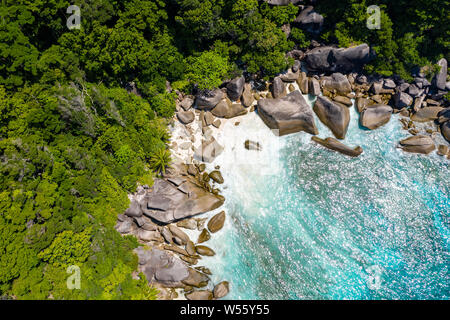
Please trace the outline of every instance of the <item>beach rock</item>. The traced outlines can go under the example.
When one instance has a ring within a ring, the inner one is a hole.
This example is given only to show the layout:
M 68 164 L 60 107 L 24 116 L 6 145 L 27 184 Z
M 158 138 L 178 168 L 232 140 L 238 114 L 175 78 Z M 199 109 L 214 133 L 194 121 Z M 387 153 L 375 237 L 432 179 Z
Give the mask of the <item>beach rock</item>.
M 177 117 L 181 123 L 186 124 L 188 124 L 194 121 L 195 117 L 194 113 L 191 111 L 181 111 L 177 112 Z
M 162 242 L 163 240 L 160 233 L 157 231 L 150 231 L 142 229 L 140 229 L 139 228 L 137 237 L 141 240 L 145 242 L 151 241 L 155 241 Z
M 185 219 L 180 221 L 179 221 L 175 224 L 179 227 L 191 230 L 196 230 L 197 226 L 197 222 L 193 219 Z
M 224 211 L 221 211 L 221 212 L 215 215 L 209 220 L 208 225 L 207 225 L 210 232 L 213 233 L 217 232 L 223 228 L 226 217 L 226 215 Z
M 399 109 L 406 108 L 412 105 L 413 101 L 413 99 L 411 96 L 404 92 L 398 91 L 393 97 L 395 105 L 396 108 Z
M 226 87 L 227 89 L 227 94 L 229 98 L 233 101 L 239 100 L 243 92 L 245 82 L 245 78 L 242 76 L 234 79 L 228 83 Z
M 223 152 L 223 146 L 222 146 L 216 141 L 214 137 L 211 136 L 209 139 L 203 140 L 201 145 L 200 147 L 195 149 L 194 152 L 194 158 L 197 160 L 209 163 L 211 162 L 218 156 Z
M 339 141 L 334 138 L 330 137 L 326 138 L 327 139 L 322 139 L 316 136 L 312 136 L 311 140 L 329 149 L 340 152 L 341 153 L 352 157 L 356 157 L 360 155 L 363 151 L 363 149 L 359 146 L 353 149 L 345 145 Z
M 301 63 L 298 59 L 298 57 L 294 62 L 293 66 L 291 68 L 292 72 L 297 73 L 299 70 L 300 72 L 301 67 Z M 303 55 L 303 52 L 302 53 Z
M 350 114 L 348 108 L 341 104 L 331 101 L 328 97 L 318 96 L 316 101 L 314 105 L 313 109 L 323 124 L 324 124 L 332 131 L 336 138 L 340 139 L 344 139 L 347 131 L 350 119 Z
M 369 99 L 361 97 L 360 97 L 356 99 L 356 103 L 355 105 L 358 112 L 360 113 L 365 109 L 371 104 L 371 101 Z
M 140 247 L 135 250 L 138 256 L 140 269 L 146 276 L 146 277 L 149 282 L 155 281 L 169 287 L 179 287 L 183 286 L 182 281 L 188 279 L 189 275 L 189 267 L 182 261 L 178 258 L 164 251 L 154 247 L 148 251 L 141 247 Z
M 253 104 L 254 100 L 255 100 L 251 91 L 251 84 L 247 83 L 244 85 L 244 89 L 242 94 L 241 101 L 244 107 L 249 107 Z
M 129 207 L 128 207 L 124 213 L 126 216 L 133 217 L 141 217 L 143 213 L 142 214 L 141 205 L 138 201 L 134 200 L 132 200 Z
M 194 100 L 190 97 L 186 97 L 180 102 L 180 106 L 185 110 L 183 111 L 188 111 L 192 106 L 194 102 Z
M 411 84 L 408 89 L 408 93 L 412 98 L 416 97 L 420 95 L 421 91 L 415 84 Z
M 309 80 L 305 72 L 301 72 L 299 78 L 297 79 L 297 83 L 301 92 L 304 94 L 308 94 L 309 90 L 308 89 L 309 84 Z
M 331 92 L 335 89 L 337 93 L 341 95 L 346 95 L 352 91 L 352 89 L 347 77 L 340 73 L 333 73 L 331 76 L 322 78 L 322 87 L 327 90 Z
M 341 96 L 338 95 L 333 98 L 334 101 L 340 103 L 349 107 L 353 104 L 350 98 L 342 96 Z
M 188 191 L 188 194 L 181 191 L 171 183 L 163 179 L 155 179 L 154 184 L 145 197 L 141 206 L 145 215 L 161 223 L 168 223 L 195 215 L 213 210 L 221 206 L 224 201 L 223 197 L 213 194 L 198 186 L 195 178 L 187 177 L 187 181 L 183 183 Z
M 318 80 L 314 78 L 310 78 L 309 81 L 309 86 L 308 90 L 309 94 L 317 96 L 319 96 L 321 92 L 320 88 L 320 84 Z
M 261 151 L 262 149 L 262 148 L 259 142 L 252 141 L 250 140 L 246 140 L 244 143 L 244 147 L 248 150 L 252 150 Z
M 201 290 L 199 291 L 194 291 L 190 293 L 185 294 L 186 299 L 189 300 L 211 300 L 213 299 L 213 295 L 211 291 L 207 290 Z
M 212 124 L 214 120 L 214 118 L 213 114 L 209 111 L 207 111 L 206 113 L 205 111 L 204 117 L 204 121 L 206 126 L 208 126 Z
M 389 89 L 394 89 L 396 88 L 396 84 L 395 83 L 392 79 L 384 79 L 383 86 L 384 88 Z
M 279 129 L 278 133 L 281 137 L 283 135 L 300 131 L 304 131 L 313 134 L 317 134 L 318 132 L 314 122 L 314 117 L 311 109 L 309 105 L 303 97 L 300 91 L 296 90 L 283 98 L 275 99 L 260 99 L 258 102 L 258 113 L 267 126 L 272 129 Z
M 247 113 L 247 110 L 240 104 L 234 104 L 230 102 L 232 101 L 222 100 L 211 112 L 213 116 L 229 119 L 238 116 L 243 115 Z
M 428 154 L 434 150 L 435 149 L 435 145 L 433 140 L 431 137 L 422 135 L 417 135 L 410 137 L 399 142 L 403 150 L 407 152 L 415 153 Z
M 441 67 L 439 72 L 435 75 L 432 82 L 435 87 L 440 90 L 444 90 L 446 89 L 447 69 L 448 68 L 447 61 L 444 57 L 437 62 L 437 64 Z
M 378 128 L 389 122 L 392 114 L 393 110 L 390 106 L 386 105 L 382 105 L 378 104 L 379 105 L 372 105 L 367 107 L 361 112 L 360 117 L 360 125 L 366 128 L 373 130 Z
M 442 123 L 440 126 L 441 133 L 444 138 L 450 143 L 450 121 L 449 121 Z
M 208 276 L 194 269 L 190 268 L 188 268 L 188 277 L 182 280 L 182 282 L 186 285 L 198 288 L 204 287 L 208 284 L 209 278 Z
M 185 248 L 187 253 L 192 256 L 196 255 L 196 252 L 194 243 L 192 241 L 188 241 Z
M 281 98 L 285 96 L 286 96 L 286 88 L 284 83 L 280 77 L 275 77 L 273 81 L 272 88 L 272 93 L 274 98 Z
M 161 234 L 166 242 L 169 244 L 173 243 L 173 236 L 167 227 L 163 227 L 162 229 L 161 227 Z
M 209 175 L 210 178 L 214 181 L 219 184 L 221 184 L 225 181 L 224 180 L 220 171 L 216 170 L 213 170 Z
M 203 229 L 198 238 L 197 243 L 202 243 L 207 241 L 210 240 L 211 236 L 208 230 L 206 228 L 204 229 Z
M 127 220 L 120 222 L 116 225 L 116 229 L 118 232 L 123 234 L 130 233 L 134 230 L 135 230 L 136 227 L 132 220 L 130 219 L 131 220 Z
M 223 99 L 225 95 L 222 90 L 218 89 L 214 89 L 216 90 L 205 92 L 199 93 L 196 97 L 195 104 L 196 102 L 196 107 L 201 110 L 209 110 L 213 108 Z
M 229 282 L 225 281 L 221 282 L 214 287 L 213 294 L 215 299 L 219 299 L 225 297 L 229 292 Z
M 312 6 L 306 6 L 300 13 L 294 21 L 294 23 L 298 25 L 303 29 L 311 33 L 315 33 L 316 34 L 320 33 L 321 30 L 323 25 L 324 20 L 323 16 L 316 12 Z
M 206 246 L 201 245 L 197 245 L 195 248 L 198 254 L 202 255 L 203 256 L 214 256 L 215 254 L 215 252 L 210 248 Z
M 445 145 L 439 145 L 438 147 L 437 154 L 441 156 L 447 156 L 445 155 L 449 154 L 449 147 Z
M 213 126 L 217 128 L 220 128 L 221 122 L 219 119 L 215 119 L 213 122 Z
M 425 122 L 433 120 L 438 119 L 438 114 L 445 108 L 439 107 L 426 107 L 420 109 L 414 114 L 411 116 L 411 120 L 418 122 Z
M 347 48 L 319 47 L 313 49 L 306 54 L 305 60 L 307 69 L 311 71 L 328 72 L 338 72 L 347 73 L 361 68 L 365 64 L 369 62 L 373 57 L 367 44 L 362 44 L 358 46 Z
M 189 240 L 190 242 L 189 236 L 179 228 L 177 226 L 173 225 L 169 225 L 168 227 L 170 231 L 173 236 L 179 238 L 182 242 L 182 244 L 186 244 Z

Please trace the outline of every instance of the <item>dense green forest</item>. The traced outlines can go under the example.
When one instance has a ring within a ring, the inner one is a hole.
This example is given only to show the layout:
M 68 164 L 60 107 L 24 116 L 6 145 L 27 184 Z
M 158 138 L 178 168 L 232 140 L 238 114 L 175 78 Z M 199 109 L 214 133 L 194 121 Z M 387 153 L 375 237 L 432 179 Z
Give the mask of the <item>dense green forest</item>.
M 448 1 L 428 0 L 370 1 L 383 9 L 381 30 L 369 30 L 365 27 L 367 2 L 363 0 L 317 1 L 316 10 L 326 17 L 323 33 L 314 36 L 294 26 L 288 38 L 281 27 L 295 20 L 299 10 L 295 5 L 271 7 L 265 2 L 254 0 L 80 0 L 75 2 L 63 0 L 3 0 L 0 12 L 0 172 L 0 297 L 24 299 L 155 299 L 155 289 L 149 288 L 143 273 L 138 280 L 132 278 L 132 271 L 137 270 L 137 257 L 131 252 L 138 244 L 135 238 L 121 236 L 114 228 L 116 217 L 129 206 L 127 194 L 135 190 L 137 183 L 151 185 L 155 172 L 161 170 L 161 159 L 166 159 L 167 125 L 175 111 L 175 94 L 165 89 L 168 80 L 174 90 L 189 92 L 217 87 L 225 79 L 246 71 L 266 80 L 285 69 L 294 62 L 285 53 L 295 48 L 304 49 L 310 45 L 310 40 L 347 46 L 365 42 L 371 44 L 379 57 L 366 67 L 368 72 L 390 75 L 397 74 L 409 79 L 413 68 L 433 64 L 440 56 L 449 59 Z M 81 290 L 69 290 L 66 285 L 68 265 L 81 266 Z M 81 7 L 81 28 L 69 30 L 65 24 L 70 15 L 65 11 L 72 3 Z M 128 93 L 135 87 L 139 94 Z

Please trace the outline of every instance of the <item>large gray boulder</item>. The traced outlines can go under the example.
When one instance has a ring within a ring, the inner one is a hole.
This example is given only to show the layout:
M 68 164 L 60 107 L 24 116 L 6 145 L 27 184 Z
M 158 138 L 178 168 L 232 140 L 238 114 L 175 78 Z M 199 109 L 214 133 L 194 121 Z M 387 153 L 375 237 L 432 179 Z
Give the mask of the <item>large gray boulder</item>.
M 191 111 L 181 111 L 177 112 L 177 117 L 181 123 L 186 124 L 188 124 L 194 121 L 195 117 L 194 113 Z
M 207 92 L 203 92 L 197 95 L 195 103 L 197 108 L 201 110 L 209 110 L 213 108 L 223 99 L 225 95 L 222 90 L 218 89 L 215 89 L 215 90 Z
M 306 6 L 300 13 L 294 21 L 294 23 L 298 25 L 303 29 L 309 32 L 314 33 L 320 33 L 321 30 L 323 25 L 324 20 L 323 16 L 316 12 L 312 6 Z
M 339 103 L 335 102 L 324 96 L 318 96 L 313 108 L 314 111 L 322 122 L 332 131 L 336 138 L 340 139 L 344 139 L 347 132 L 350 119 L 349 109 L 345 106 Z
M 283 98 L 273 99 L 260 99 L 258 102 L 258 113 L 267 126 L 272 129 L 279 129 L 278 133 L 280 136 L 300 131 L 304 131 L 314 135 L 318 133 L 314 120 L 313 113 L 309 105 L 300 92 L 297 90 L 292 92 Z
M 284 83 L 281 78 L 282 77 L 275 77 L 273 81 L 272 88 L 272 93 L 274 98 L 281 98 L 285 96 L 286 94 L 286 87 Z
M 433 140 L 431 137 L 422 135 L 417 135 L 405 139 L 399 142 L 403 150 L 407 152 L 415 153 L 428 154 L 434 150 L 435 149 L 435 145 Z
M 245 82 L 245 78 L 242 76 L 234 79 L 228 83 L 226 87 L 227 89 L 227 94 L 230 99 L 234 101 L 238 100 L 241 96 L 243 92 Z
M 210 138 L 203 140 L 201 146 L 195 149 L 194 152 L 194 158 L 197 160 L 210 163 L 211 162 L 218 156 L 222 153 L 224 148 L 217 142 L 213 136 L 210 137 Z
M 440 112 L 444 110 L 444 108 L 440 107 L 426 107 L 419 109 L 415 114 L 411 116 L 411 120 L 418 122 L 425 122 L 437 119 Z
M 215 195 L 198 186 L 198 184 L 193 177 L 187 177 L 185 182 L 181 185 L 187 193 L 181 191 L 180 188 L 163 179 L 155 179 L 154 184 L 142 201 L 141 208 L 144 214 L 152 219 L 162 223 L 170 223 L 185 218 L 193 216 L 213 210 L 221 206 L 224 201 L 223 197 Z
M 331 92 L 335 89 L 337 93 L 341 95 L 346 95 L 352 91 L 351 85 L 346 76 L 340 73 L 333 73 L 331 76 L 327 77 L 323 77 L 321 80 L 323 88 Z
M 433 84 L 437 89 L 441 90 L 445 90 L 446 88 L 447 70 L 448 66 L 447 61 L 444 57 L 437 62 L 437 64 L 441 67 L 439 72 L 437 73 L 433 79 Z
M 306 66 L 310 71 L 329 72 L 338 72 L 347 73 L 352 71 L 361 69 L 362 66 L 370 61 L 373 57 L 370 49 L 367 44 L 362 44 L 356 47 L 346 48 L 320 47 L 314 49 L 307 53 L 305 58 Z
M 413 101 L 413 99 L 411 96 L 404 92 L 399 91 L 393 96 L 395 107 L 399 109 L 406 108 L 412 105 Z
M 246 114 L 248 112 L 247 111 L 241 104 L 237 103 L 228 103 L 227 100 L 222 100 L 211 112 L 212 114 L 217 117 L 229 119 L 235 117 Z
M 390 106 L 386 105 L 381 105 L 371 105 L 367 107 L 361 112 L 360 117 L 360 125 L 367 128 L 372 130 L 380 127 L 389 122 L 392 114 L 393 110 Z
M 135 200 L 132 200 L 130 204 L 129 208 L 127 208 L 124 214 L 130 217 L 140 217 L 142 216 L 142 212 L 141 207 L 139 202 Z

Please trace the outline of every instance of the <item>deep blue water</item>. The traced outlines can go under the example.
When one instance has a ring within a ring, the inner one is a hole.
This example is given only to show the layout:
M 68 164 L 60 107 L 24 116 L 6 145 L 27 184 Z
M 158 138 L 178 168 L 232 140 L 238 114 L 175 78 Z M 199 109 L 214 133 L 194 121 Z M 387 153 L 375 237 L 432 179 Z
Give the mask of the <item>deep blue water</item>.
M 213 281 L 229 280 L 231 287 L 228 299 L 450 299 L 450 186 L 449 161 L 435 154 L 428 156 L 405 153 L 396 147 L 399 140 L 408 136 L 395 115 L 385 127 L 371 131 L 361 129 L 358 124 L 358 116 L 352 107 L 352 120 L 344 143 L 353 146 L 360 145 L 365 151 L 359 158 L 351 158 L 328 150 L 311 142 L 308 133 L 298 133 L 282 137 L 274 137 L 269 130 L 263 144 L 280 139 L 279 157 L 269 157 L 253 168 L 278 166 L 280 170 L 274 175 L 261 175 L 259 170 L 251 170 L 230 164 L 222 164 L 226 184 L 223 193 L 226 198 L 227 223 L 225 229 L 213 236 L 209 243 L 219 254 L 204 261 L 214 272 Z M 232 130 L 241 130 L 238 134 L 253 126 L 265 131 L 260 119 L 255 116 Z M 330 131 L 316 119 L 321 138 L 331 136 Z

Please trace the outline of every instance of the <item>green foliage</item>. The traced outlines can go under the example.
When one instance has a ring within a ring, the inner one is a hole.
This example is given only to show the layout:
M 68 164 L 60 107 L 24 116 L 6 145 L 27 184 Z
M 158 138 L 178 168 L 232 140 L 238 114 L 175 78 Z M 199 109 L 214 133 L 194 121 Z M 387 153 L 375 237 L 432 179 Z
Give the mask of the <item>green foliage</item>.
M 195 85 L 201 90 L 206 89 L 212 89 L 218 87 L 231 70 L 231 66 L 227 58 L 224 57 L 213 51 L 207 51 L 195 56 L 191 56 L 186 59 L 186 77 Z
M 150 160 L 150 165 L 152 169 L 153 170 L 159 173 L 165 173 L 166 167 L 170 166 L 171 160 L 171 158 L 170 151 L 165 149 L 161 149 L 158 151 L 153 155 L 152 156 Z
M 290 36 L 293 42 L 296 44 L 298 48 L 307 48 L 310 44 L 310 40 L 307 34 L 302 30 L 298 28 L 292 28 Z

